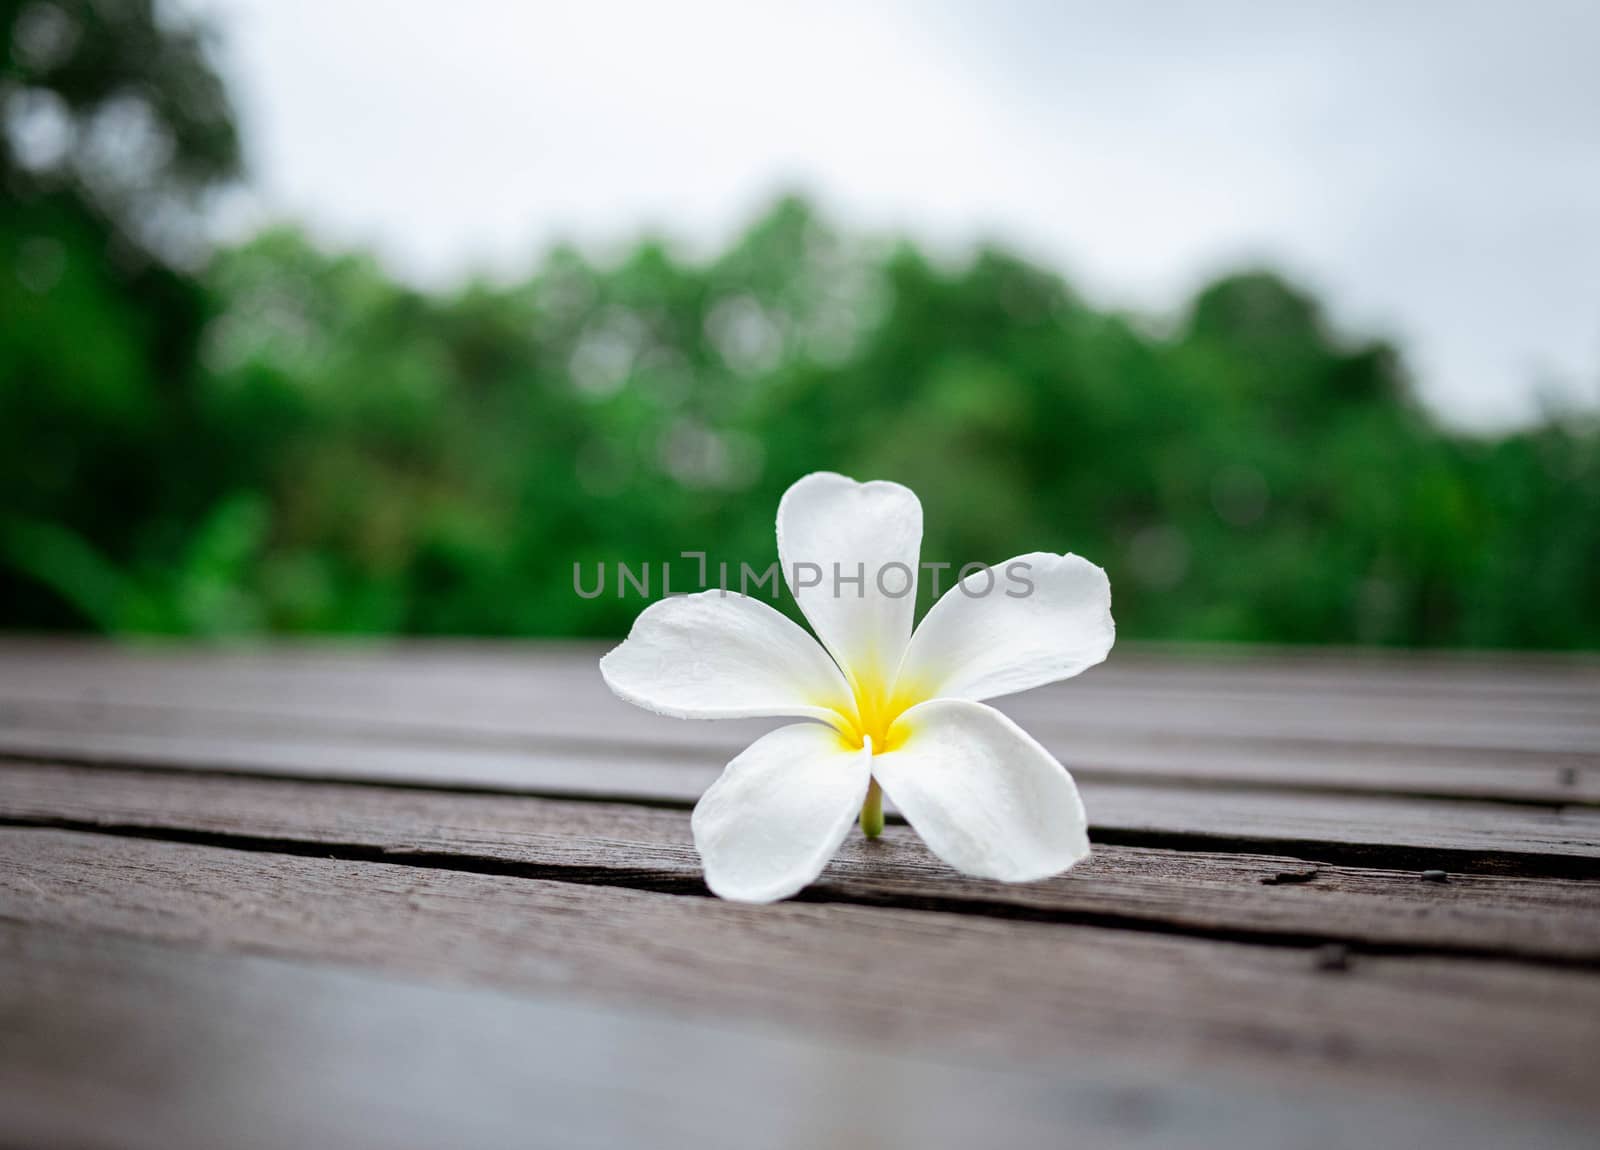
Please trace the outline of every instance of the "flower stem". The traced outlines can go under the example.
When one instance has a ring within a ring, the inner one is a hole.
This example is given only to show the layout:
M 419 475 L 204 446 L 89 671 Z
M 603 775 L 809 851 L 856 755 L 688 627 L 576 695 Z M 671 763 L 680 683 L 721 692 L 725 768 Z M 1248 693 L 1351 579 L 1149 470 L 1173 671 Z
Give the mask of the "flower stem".
M 869 839 L 875 839 L 880 836 L 884 828 L 884 818 L 882 806 L 882 789 L 875 778 L 870 781 L 868 791 L 861 810 L 859 822 L 863 834 Z

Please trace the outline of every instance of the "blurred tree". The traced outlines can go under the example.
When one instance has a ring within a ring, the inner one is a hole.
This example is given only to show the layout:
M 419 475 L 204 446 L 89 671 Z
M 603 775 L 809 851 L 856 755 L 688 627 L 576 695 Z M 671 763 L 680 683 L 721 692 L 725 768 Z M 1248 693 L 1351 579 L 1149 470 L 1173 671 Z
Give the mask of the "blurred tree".
M 649 237 L 606 266 L 557 248 L 525 282 L 429 294 L 394 282 L 371 257 L 326 252 L 285 227 L 195 264 L 196 213 L 237 168 L 237 141 L 200 32 L 147 3 L 6 5 L 0 294 L 0 625 L 225 635 L 268 631 L 619 635 L 641 604 L 618 596 L 614 565 L 649 566 L 652 596 L 668 560 L 679 591 L 699 574 L 680 550 L 706 550 L 712 576 L 773 561 L 772 513 L 786 485 L 821 467 L 910 483 L 927 506 L 924 558 L 958 565 L 1042 549 L 1078 551 L 1109 569 L 1124 637 L 1567 647 L 1600 647 L 1600 434 L 1592 417 L 1563 416 L 1503 437 L 1462 436 L 1440 428 L 1415 401 L 1396 350 L 1332 331 L 1315 298 L 1265 270 L 1234 274 L 1204 288 L 1174 324 L 1097 310 L 1051 273 L 999 248 L 938 261 L 914 245 L 841 236 L 798 198 L 783 199 L 723 251 L 696 263 Z M 608 570 L 599 598 L 574 593 L 572 565 Z
M 184 457 L 205 450 L 196 398 L 195 347 L 207 314 L 206 292 L 184 268 L 197 259 L 198 216 L 208 195 L 237 170 L 238 146 L 224 89 L 207 61 L 201 32 L 146 0 L 7 3 L 0 3 L 0 316 L 0 553 L 0 597 L 12 617 L 36 625 L 88 623 L 104 627 L 197 626 L 136 591 L 128 570 L 139 563 L 180 564 L 190 535 L 223 505 L 218 479 Z

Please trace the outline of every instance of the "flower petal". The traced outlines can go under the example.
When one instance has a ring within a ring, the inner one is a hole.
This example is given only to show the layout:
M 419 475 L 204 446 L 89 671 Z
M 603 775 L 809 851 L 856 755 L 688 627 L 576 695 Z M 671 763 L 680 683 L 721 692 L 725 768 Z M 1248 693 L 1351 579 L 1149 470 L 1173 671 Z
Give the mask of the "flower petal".
M 846 671 L 860 682 L 885 683 L 895 672 L 911 633 L 923 522 L 921 505 L 912 490 L 888 481 L 860 483 L 835 473 L 819 472 L 805 476 L 790 487 L 781 500 L 777 518 L 777 544 L 786 582 L 822 642 Z M 835 583 L 835 574 L 851 581 Z
M 704 863 L 706 883 L 720 897 L 739 901 L 769 902 L 795 894 L 814 879 L 832 857 L 854 823 L 869 786 L 872 757 L 869 748 L 849 749 L 833 729 L 819 724 L 803 723 L 783 727 L 760 738 L 732 761 L 695 807 L 691 822 L 695 845 Z
M 985 704 L 953 699 L 936 699 L 907 710 L 896 722 L 890 737 L 905 740 L 873 760 L 872 770 L 880 785 L 933 853 L 965 874 L 1011 882 L 1030 881 L 1059 873 L 1089 855 L 1086 815 L 1074 782 L 1064 767 L 1008 718 Z
M 1104 660 L 1114 642 L 1115 629 L 1110 610 L 1110 588 L 1104 570 L 1075 555 L 1031 553 L 966 578 L 941 597 L 920 623 L 910 642 L 899 676 L 900 689 L 924 698 L 943 697 L 985 699 L 1018 692 L 1075 675 Z
M 804 629 L 767 604 L 753 598 L 714 590 L 654 602 L 638 616 L 627 639 L 601 659 L 600 670 L 609 688 L 622 699 L 649 710 L 681 718 L 719 718 L 795 716 L 834 720 L 836 712 L 847 715 L 852 707 L 848 685 L 830 657 Z

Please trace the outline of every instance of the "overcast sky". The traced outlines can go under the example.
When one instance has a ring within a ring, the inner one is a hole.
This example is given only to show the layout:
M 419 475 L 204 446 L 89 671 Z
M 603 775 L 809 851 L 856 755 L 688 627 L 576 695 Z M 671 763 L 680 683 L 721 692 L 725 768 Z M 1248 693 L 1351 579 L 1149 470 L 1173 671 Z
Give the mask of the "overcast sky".
M 781 189 L 808 189 L 846 228 L 904 230 L 952 252 L 979 238 L 1003 238 L 1063 272 L 1095 302 L 1163 313 L 1215 271 L 1267 260 L 1322 292 L 1343 328 L 1398 339 L 1428 398 L 1454 421 L 1480 426 L 1529 417 L 1546 395 L 1600 401 L 1600 2 L 1206 3 L 862 0 L 858 3 L 584 1 L 560 6 L 482 0 L 198 0 L 222 32 L 222 60 L 241 105 L 252 172 L 251 208 L 231 219 L 297 216 L 330 242 L 372 245 L 400 275 L 445 284 L 475 270 L 522 274 L 550 241 L 569 237 L 609 251 L 646 228 L 666 231 L 694 251 L 727 238 Z

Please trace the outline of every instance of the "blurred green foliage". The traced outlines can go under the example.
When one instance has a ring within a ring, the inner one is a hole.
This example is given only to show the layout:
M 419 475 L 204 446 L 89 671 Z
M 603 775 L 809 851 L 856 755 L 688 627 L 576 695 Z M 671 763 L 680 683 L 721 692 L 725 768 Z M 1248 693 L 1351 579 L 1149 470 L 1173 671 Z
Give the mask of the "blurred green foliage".
M 1494 439 L 1445 432 L 1414 401 L 1393 348 L 1334 336 L 1311 297 L 1264 270 L 1217 281 L 1168 325 L 1096 309 L 1050 272 L 991 248 L 953 267 L 916 248 L 837 235 L 800 200 L 783 200 L 720 255 L 693 262 L 648 239 L 606 265 L 556 249 L 526 282 L 431 295 L 397 283 L 367 256 L 324 253 L 293 229 L 275 230 L 185 271 L 187 217 L 238 162 L 227 104 L 196 35 L 136 3 L 71 9 L 68 48 L 40 4 L 1 8 L 11 52 L 0 86 L 7 113 L 0 277 L 0 626 L 223 635 L 274 631 L 609 635 L 625 632 L 641 600 L 574 593 L 574 563 L 592 587 L 597 564 L 659 565 L 688 549 L 759 568 L 774 560 L 773 511 L 787 483 L 816 468 L 907 482 L 926 505 L 925 559 L 999 561 L 1026 550 L 1075 550 L 1109 569 L 1121 635 L 1142 638 L 1568 647 L 1600 647 L 1600 434 L 1591 418 L 1564 417 Z M 137 122 L 149 138 L 134 162 L 97 159 L 96 125 L 109 120 L 120 139 Z M 688 588 L 697 565 L 673 563 L 674 589 Z M 52 144 L 51 117 L 71 126 Z

